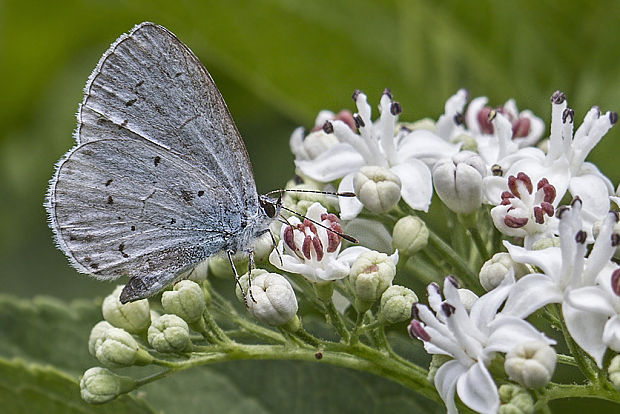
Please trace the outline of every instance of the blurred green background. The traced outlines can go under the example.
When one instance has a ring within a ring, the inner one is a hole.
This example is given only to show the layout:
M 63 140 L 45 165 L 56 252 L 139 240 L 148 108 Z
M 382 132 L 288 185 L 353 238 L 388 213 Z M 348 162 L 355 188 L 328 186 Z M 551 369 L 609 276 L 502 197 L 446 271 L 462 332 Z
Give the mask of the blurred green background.
M 358 88 L 365 91 L 374 107 L 384 87 L 390 87 L 404 109 L 401 119 L 411 121 L 424 117 L 435 118 L 443 112 L 443 102 L 459 88 L 468 88 L 472 96 L 486 95 L 495 106 L 514 96 L 520 109 L 530 108 L 548 124 L 550 113 L 549 97 L 557 88 L 565 92 L 580 121 L 591 105 L 598 105 L 604 110 L 620 110 L 620 55 L 616 49 L 620 34 L 620 1 L 532 1 L 508 2 L 326 0 L 304 1 L 270 0 L 238 1 L 148 1 L 80 0 L 53 2 L 0 0 L 0 233 L 0 291 L 25 298 L 44 294 L 64 299 L 88 298 L 109 293 L 113 286 L 77 274 L 53 244 L 42 203 L 54 163 L 72 146 L 76 111 L 86 79 L 109 44 L 140 21 L 150 20 L 168 27 L 197 54 L 215 79 L 245 140 L 252 159 L 259 192 L 281 187 L 294 171 L 287 138 L 298 124 L 310 128 L 319 109 L 352 109 L 351 92 Z M 615 158 L 620 132 L 616 126 L 589 157 L 616 183 L 620 177 Z

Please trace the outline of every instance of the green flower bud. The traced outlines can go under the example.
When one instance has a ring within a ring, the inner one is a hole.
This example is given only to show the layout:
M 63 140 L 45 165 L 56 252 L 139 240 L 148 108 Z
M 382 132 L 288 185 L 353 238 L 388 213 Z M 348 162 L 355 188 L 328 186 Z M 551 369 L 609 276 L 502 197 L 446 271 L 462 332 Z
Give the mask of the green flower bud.
M 99 367 L 94 367 L 85 371 L 80 381 L 80 391 L 82 399 L 88 403 L 93 404 L 101 404 L 114 399 L 119 395 L 130 391 L 134 389 L 136 383 L 132 378 L 118 375 L 105 368 Z
M 524 264 L 515 262 L 512 258 L 509 253 L 503 252 L 495 254 L 493 257 L 484 263 L 479 273 L 479 279 L 481 284 L 486 291 L 489 291 L 500 285 L 511 269 L 514 269 L 515 277 L 518 279 L 531 272 L 528 266 Z
M 532 414 L 534 411 L 534 400 L 527 390 L 518 385 L 510 384 L 505 384 L 500 386 L 498 390 L 501 403 L 498 413 L 501 414 Z
M 393 247 L 407 256 L 411 256 L 422 249 L 427 246 L 429 235 L 429 231 L 424 221 L 417 217 L 413 216 L 405 216 L 397 221 L 393 229 L 392 240 Z
M 114 326 L 125 330 L 128 332 L 138 334 L 145 332 L 150 324 L 150 313 L 148 300 L 144 299 L 123 304 L 118 300 L 123 287 L 122 285 L 116 288 L 113 293 L 107 296 L 104 300 L 102 306 L 102 311 L 104 319 Z
M 515 346 L 511 351 L 506 354 L 504 368 L 510 379 L 517 382 L 527 388 L 541 388 L 548 384 L 554 372 L 557 359 L 556 351 L 546 343 L 538 341 L 529 341 Z
M 122 329 L 111 327 L 106 330 L 95 349 L 95 357 L 103 364 L 110 367 L 119 367 L 135 365 L 146 365 L 152 361 L 152 357 L 145 351 L 141 349 L 135 339 L 129 333 Z
M 206 306 L 204 294 L 199 284 L 189 280 L 183 280 L 175 284 L 172 291 L 165 291 L 162 295 L 161 302 L 165 312 L 174 314 L 182 318 L 187 322 L 191 324 L 199 321 L 201 318 Z
M 109 329 L 114 327 L 106 321 L 99 321 L 91 330 L 88 343 L 89 353 L 94 356 L 96 355 L 96 350 L 102 341 L 105 335 L 105 332 Z
M 405 287 L 397 285 L 393 285 L 383 292 L 380 303 L 379 318 L 381 321 L 393 324 L 405 321 L 411 319 L 411 308 L 414 303 L 418 302 L 418 298 L 413 291 Z
M 458 136 L 452 142 L 457 143 L 462 142 L 461 151 L 465 151 L 478 152 L 478 144 L 475 138 L 470 135 L 466 134 L 462 134 Z
M 269 325 L 277 326 L 288 324 L 291 329 L 295 326 L 299 327 L 296 323 L 290 324 L 291 319 L 295 318 L 298 308 L 297 300 L 293 289 L 287 279 L 278 274 L 254 270 L 252 273 L 251 285 L 249 286 L 245 300 L 248 310 L 255 318 Z
M 355 304 L 358 311 L 362 312 L 368 310 L 372 305 L 383 293 L 391 284 L 396 272 L 396 267 L 393 261 L 387 254 L 374 251 L 368 251 L 361 254 L 355 261 L 350 269 L 349 278 L 356 300 Z
M 178 316 L 173 314 L 165 314 L 154 321 L 148 329 L 148 343 L 156 350 L 163 353 L 176 352 L 181 352 L 185 350 L 190 343 L 190 339 L 189 328 L 186 322 Z
M 608 377 L 616 389 L 620 391 L 620 355 L 615 355 L 610 362 L 608 370 Z
M 390 211 L 399 202 L 401 195 L 401 181 L 398 176 L 386 168 L 375 166 L 364 166 L 356 174 L 353 181 L 355 193 L 364 206 L 370 211 L 378 214 Z

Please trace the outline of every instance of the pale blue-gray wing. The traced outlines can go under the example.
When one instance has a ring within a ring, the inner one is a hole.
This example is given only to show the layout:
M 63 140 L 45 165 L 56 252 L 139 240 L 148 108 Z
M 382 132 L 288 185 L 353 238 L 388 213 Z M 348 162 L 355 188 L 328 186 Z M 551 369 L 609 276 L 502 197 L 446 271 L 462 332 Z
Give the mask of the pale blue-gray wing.
M 78 270 L 101 279 L 113 279 L 123 275 L 132 277 L 124 300 L 133 300 L 149 296 L 160 290 L 193 265 L 225 247 L 240 231 L 244 217 L 243 212 L 229 208 L 233 204 L 231 193 L 216 179 L 203 174 L 186 160 L 169 150 L 155 144 L 136 140 L 104 139 L 80 144 L 69 152 L 59 163 L 48 194 L 48 207 L 51 223 L 59 246 Z
M 258 199 L 250 161 L 246 149 L 220 93 L 208 72 L 188 47 L 164 27 L 147 22 L 136 26 L 132 31 L 120 37 L 103 55 L 85 87 L 85 97 L 80 107 L 76 137 L 78 144 L 113 137 L 132 140 L 140 139 L 154 142 L 175 152 L 182 158 L 187 160 L 196 168 L 221 181 L 233 195 L 233 204 L 237 210 L 255 212 L 258 208 Z

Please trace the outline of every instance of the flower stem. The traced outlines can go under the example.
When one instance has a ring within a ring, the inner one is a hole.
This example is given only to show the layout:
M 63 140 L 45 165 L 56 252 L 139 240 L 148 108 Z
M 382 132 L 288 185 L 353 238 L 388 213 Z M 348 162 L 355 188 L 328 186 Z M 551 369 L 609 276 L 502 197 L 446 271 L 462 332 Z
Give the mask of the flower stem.
M 429 243 L 443 255 L 457 270 L 466 281 L 473 286 L 478 286 L 479 284 L 478 277 L 469 267 L 457 253 L 435 233 L 429 229 Z
M 545 393 L 539 399 L 535 406 L 535 409 L 546 405 L 548 401 L 565 398 L 595 398 L 620 403 L 620 393 L 612 389 L 606 389 L 596 384 L 587 384 L 583 385 L 573 384 L 562 384 L 550 383 L 547 388 Z

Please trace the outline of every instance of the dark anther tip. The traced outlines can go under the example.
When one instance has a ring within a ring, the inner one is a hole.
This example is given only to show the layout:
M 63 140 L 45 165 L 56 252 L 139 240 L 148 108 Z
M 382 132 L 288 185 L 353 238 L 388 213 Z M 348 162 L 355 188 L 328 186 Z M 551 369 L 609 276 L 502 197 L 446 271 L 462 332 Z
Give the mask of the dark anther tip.
M 323 125 L 323 127 L 322 128 L 325 133 L 330 134 L 334 132 L 333 124 L 329 121 L 326 121 Z
M 611 124 L 613 125 L 617 123 L 618 121 L 618 113 L 616 112 L 610 112 L 609 115 L 609 119 Z
M 383 94 L 388 96 L 391 99 L 393 99 L 393 96 L 390 88 L 385 88 L 383 92 Z
M 362 93 L 362 91 L 358 89 L 357 89 L 353 92 L 352 97 L 352 99 L 355 101 L 357 101 L 358 96 Z
M 391 114 L 395 116 L 400 114 L 401 112 L 402 114 L 402 108 L 400 104 L 401 103 L 394 101 L 396 102 L 392 102 L 390 109 Z
M 566 97 L 563 92 L 559 91 L 554 92 L 552 96 L 551 97 L 551 102 L 554 104 L 559 104 L 563 103 L 566 99 Z

